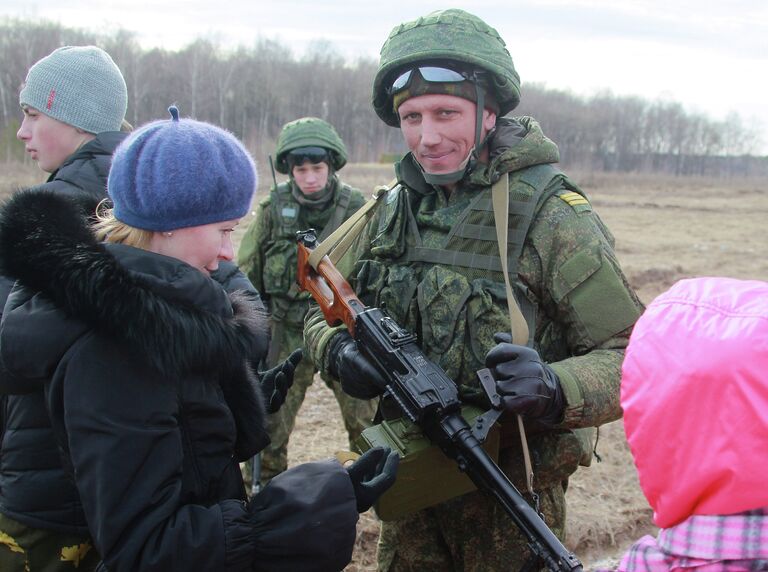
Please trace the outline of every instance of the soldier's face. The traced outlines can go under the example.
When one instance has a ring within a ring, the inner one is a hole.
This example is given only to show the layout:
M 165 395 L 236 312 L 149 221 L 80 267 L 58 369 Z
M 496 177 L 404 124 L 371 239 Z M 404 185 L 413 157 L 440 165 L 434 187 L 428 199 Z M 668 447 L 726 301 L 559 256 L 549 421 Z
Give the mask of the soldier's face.
M 306 160 L 303 164 L 294 166 L 292 170 L 293 177 L 297 185 L 303 194 L 308 195 L 322 190 L 327 184 L 329 173 L 329 167 L 327 163 L 323 161 L 314 164 Z
M 235 219 L 215 223 L 179 229 L 169 232 L 155 232 L 149 249 L 153 252 L 181 260 L 208 275 L 218 269 L 219 261 L 224 260 L 231 261 L 234 257 L 234 252 L 231 235 L 240 219 Z
M 18 139 L 25 144 L 25 150 L 44 172 L 52 173 L 57 170 L 67 158 L 79 148 L 86 141 L 92 139 L 93 135 L 85 133 L 70 125 L 59 121 L 46 115 L 31 107 L 25 107 L 23 121 L 16 135 Z
M 407 99 L 398 109 L 402 133 L 410 150 L 427 173 L 434 174 L 452 173 L 460 169 L 475 144 L 475 127 L 476 105 L 469 100 L 455 96 L 440 94 L 429 94 Z M 481 141 L 495 124 L 497 115 L 485 108 L 482 118 Z

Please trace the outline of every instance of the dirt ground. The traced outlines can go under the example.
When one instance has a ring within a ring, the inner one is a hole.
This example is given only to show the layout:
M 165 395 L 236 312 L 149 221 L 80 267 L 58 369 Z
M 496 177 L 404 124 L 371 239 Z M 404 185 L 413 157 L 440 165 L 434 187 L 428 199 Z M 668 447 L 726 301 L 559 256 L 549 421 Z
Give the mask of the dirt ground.
M 593 205 L 615 236 L 617 253 L 626 274 L 644 302 L 649 302 L 679 279 L 705 275 L 717 275 L 748 279 L 768 280 L 766 223 L 768 219 L 767 180 L 714 180 L 645 176 L 572 173 L 572 177 L 587 193 Z M 578 471 L 570 481 L 567 544 L 581 558 L 586 570 L 613 565 L 635 538 L 654 531 L 650 510 L 638 486 L 635 469 L 625 442 L 622 421 L 617 421 L 601 428 L 597 450 L 603 461 Z M 333 395 L 319 380 L 309 390 L 290 443 L 289 460 L 291 464 L 327 457 L 347 447 L 347 440 Z M 346 570 L 352 572 L 375 571 L 375 549 L 379 523 L 370 511 L 361 517 L 353 560 Z M 394 174 L 390 166 L 351 164 L 340 173 L 345 181 L 365 191 L 390 180 Z M 32 184 L 44 180 L 37 170 L 7 166 L 2 169 L 5 192 L 13 185 Z M 261 168 L 261 197 L 265 196 L 269 176 L 266 168 Z M 251 214 L 242 221 L 235 237 L 237 242 L 250 220 Z

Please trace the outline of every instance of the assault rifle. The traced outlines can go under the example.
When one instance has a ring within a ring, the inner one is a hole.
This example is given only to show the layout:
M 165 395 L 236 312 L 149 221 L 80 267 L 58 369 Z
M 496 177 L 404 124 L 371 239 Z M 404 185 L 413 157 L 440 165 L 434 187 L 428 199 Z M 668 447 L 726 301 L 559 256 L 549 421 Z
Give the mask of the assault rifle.
M 300 288 L 309 292 L 318 303 L 328 324 L 334 326 L 344 323 L 359 346 L 387 381 L 385 395 L 390 395 L 408 419 L 419 426 L 423 433 L 465 472 L 479 489 L 493 496 L 508 514 L 526 538 L 533 557 L 524 569 L 534 569 L 542 563 L 551 571 L 580 571 L 584 568 L 577 557 L 567 550 L 482 447 L 489 428 L 502 412 L 500 397 L 495 393 L 493 379 L 488 370 L 481 370 L 478 374 L 494 408 L 479 417 L 472 428 L 460 414 L 461 403 L 456 385 L 437 364 L 428 359 L 417 345 L 415 336 L 402 328 L 380 308 L 366 308 L 327 256 L 310 264 L 311 251 L 318 245 L 314 230 L 298 232 L 298 264 L 297 281 Z

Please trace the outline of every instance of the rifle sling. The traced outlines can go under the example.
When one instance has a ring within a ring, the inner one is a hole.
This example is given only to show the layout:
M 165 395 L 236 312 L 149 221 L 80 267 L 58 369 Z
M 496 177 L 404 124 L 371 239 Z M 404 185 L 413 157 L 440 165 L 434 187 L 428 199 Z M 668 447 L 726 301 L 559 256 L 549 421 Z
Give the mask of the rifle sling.
M 365 226 L 368 221 L 373 215 L 381 197 L 396 184 L 396 180 L 389 185 L 376 188 L 371 199 L 358 209 L 355 213 L 319 244 L 310 254 L 308 261 L 313 269 L 317 270 L 317 266 L 324 256 L 328 255 L 334 266 L 344 255 Z
M 494 218 L 500 257 L 507 294 L 507 302 L 513 343 L 526 345 L 529 338 L 528 326 L 515 299 L 511 286 L 508 273 L 507 256 L 509 202 L 509 183 L 507 174 L 503 174 L 500 178 L 492 187 L 492 196 L 494 212 Z M 520 435 L 525 467 L 526 483 L 528 491 L 535 500 L 536 496 L 533 489 L 533 471 L 522 416 L 518 414 L 517 419 Z

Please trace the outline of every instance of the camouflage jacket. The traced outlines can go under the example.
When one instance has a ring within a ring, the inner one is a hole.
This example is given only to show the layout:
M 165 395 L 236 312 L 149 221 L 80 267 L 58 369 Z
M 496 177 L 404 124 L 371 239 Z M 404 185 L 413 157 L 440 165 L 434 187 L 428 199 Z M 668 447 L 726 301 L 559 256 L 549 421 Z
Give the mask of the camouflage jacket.
M 399 198 L 387 197 L 378 215 L 358 242 L 351 282 L 366 305 L 384 305 L 399 323 L 417 333 L 422 349 L 462 387 L 477 386 L 475 371 L 482 366 L 495 331 L 510 331 L 502 274 L 447 264 L 414 263 L 415 239 L 424 248 L 441 249 L 455 236 L 458 223 L 466 223 L 470 203 L 506 173 L 510 179 L 510 195 L 539 192 L 537 207 L 517 261 L 516 296 L 532 326 L 532 344 L 559 375 L 566 399 L 565 419 L 555 433 L 575 428 L 596 426 L 620 418 L 619 389 L 621 362 L 632 326 L 643 307 L 625 279 L 614 253 L 614 239 L 578 188 L 555 169 L 543 189 L 534 190 L 525 182 L 527 174 L 559 160 L 557 149 L 532 118 L 500 119 L 491 142 L 489 163 L 480 165 L 450 194 L 426 183 L 409 154 L 396 168 L 401 188 L 390 192 Z M 328 328 L 320 311 L 311 311 L 305 323 L 305 341 L 317 366 L 327 372 L 327 344 L 337 328 Z M 410 238 L 403 228 L 416 226 L 418 238 Z
M 353 214 L 365 201 L 361 192 L 341 182 L 334 174 L 328 183 L 333 186 L 333 199 L 326 208 L 314 209 L 302 205 L 291 195 L 293 181 L 285 182 L 272 189 L 269 196 L 258 204 L 255 218 L 244 235 L 238 251 L 238 264 L 261 294 L 273 315 L 297 325 L 301 325 L 310 303 L 309 294 L 298 293 L 292 287 L 295 281 L 297 266 L 297 256 L 296 231 L 314 228 L 321 238 L 326 236 Z

